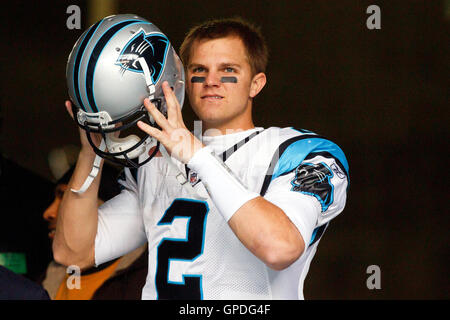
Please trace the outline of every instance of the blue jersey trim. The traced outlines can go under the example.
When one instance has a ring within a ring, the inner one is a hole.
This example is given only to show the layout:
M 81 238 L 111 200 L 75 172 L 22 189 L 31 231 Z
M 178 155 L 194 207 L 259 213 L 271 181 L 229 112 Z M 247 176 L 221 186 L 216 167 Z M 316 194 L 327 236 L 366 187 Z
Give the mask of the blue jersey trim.
M 290 172 L 303 162 L 310 152 L 328 152 L 342 163 L 348 177 L 349 168 L 347 160 L 342 150 L 334 143 L 323 138 L 309 137 L 311 138 L 296 141 L 289 145 L 283 153 L 277 163 L 274 169 L 271 180 L 272 180 L 286 173 Z

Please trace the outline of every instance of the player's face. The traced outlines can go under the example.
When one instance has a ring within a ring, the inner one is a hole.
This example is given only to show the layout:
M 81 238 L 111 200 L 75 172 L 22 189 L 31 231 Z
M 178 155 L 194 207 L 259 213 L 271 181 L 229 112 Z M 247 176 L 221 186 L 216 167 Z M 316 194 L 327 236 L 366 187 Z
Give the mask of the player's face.
M 48 221 L 48 227 L 49 231 L 48 235 L 50 239 L 53 239 L 55 234 L 57 217 L 58 213 L 58 209 L 59 207 L 64 193 L 67 188 L 67 184 L 59 184 L 55 189 L 55 196 L 54 200 L 50 205 L 45 211 L 43 215 L 44 220 Z
M 48 227 L 49 231 L 48 236 L 52 241 L 55 235 L 58 212 L 58 210 L 60 205 L 64 194 L 68 187 L 66 184 L 58 184 L 55 189 L 55 196 L 54 200 L 50 205 L 45 211 L 43 215 L 44 220 L 48 221 Z M 104 202 L 99 199 L 98 202 L 99 206 Z
M 203 123 L 203 129 L 215 128 L 224 131 L 228 129 L 249 129 L 254 127 L 251 114 L 252 99 L 260 90 L 265 83 L 265 74 L 253 76 L 244 45 L 241 39 L 237 37 L 231 36 L 219 39 L 195 41 L 191 49 L 191 56 L 187 71 L 187 91 L 192 108 Z M 264 78 L 264 84 L 260 87 L 254 83 L 255 77 Z

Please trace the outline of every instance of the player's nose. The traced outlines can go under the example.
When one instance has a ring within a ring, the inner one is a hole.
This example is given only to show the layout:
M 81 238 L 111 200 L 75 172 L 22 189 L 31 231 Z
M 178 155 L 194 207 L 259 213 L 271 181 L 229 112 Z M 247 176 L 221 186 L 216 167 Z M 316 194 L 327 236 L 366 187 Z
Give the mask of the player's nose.
M 61 199 L 57 197 L 54 200 L 50 205 L 45 211 L 43 214 L 44 221 L 45 220 L 50 222 L 56 220 L 58 214 L 58 210 L 61 200 Z
M 213 70 L 209 72 L 206 75 L 204 83 L 205 86 L 210 87 L 219 86 L 221 82 L 220 81 L 220 75 L 215 71 Z

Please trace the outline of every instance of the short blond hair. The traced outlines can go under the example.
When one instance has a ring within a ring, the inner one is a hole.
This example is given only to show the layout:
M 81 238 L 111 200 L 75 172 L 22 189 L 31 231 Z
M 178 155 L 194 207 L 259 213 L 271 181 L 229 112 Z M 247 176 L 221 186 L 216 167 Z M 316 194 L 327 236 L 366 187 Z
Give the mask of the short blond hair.
M 207 21 L 190 29 L 180 47 L 180 57 L 185 67 L 189 66 L 191 55 L 191 50 L 195 41 L 200 40 L 210 40 L 222 38 L 230 36 L 236 36 L 241 39 L 246 49 L 248 59 L 253 75 L 261 72 L 265 72 L 268 60 L 268 49 L 264 39 L 259 28 L 238 16 L 233 18 L 217 19 Z

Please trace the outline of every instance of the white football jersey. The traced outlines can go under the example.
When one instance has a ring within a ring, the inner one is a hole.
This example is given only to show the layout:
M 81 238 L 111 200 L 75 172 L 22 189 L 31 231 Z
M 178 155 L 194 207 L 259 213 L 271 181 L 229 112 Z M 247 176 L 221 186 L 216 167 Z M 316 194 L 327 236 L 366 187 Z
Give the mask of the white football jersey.
M 342 150 L 334 143 L 309 131 L 274 127 L 266 129 L 259 128 L 220 136 L 205 136 L 201 141 L 212 148 L 215 152 L 250 191 L 258 192 L 267 200 L 281 208 L 298 229 L 305 243 L 305 249 L 302 255 L 286 269 L 279 271 L 272 270 L 254 255 L 239 241 L 206 192 L 193 192 L 194 189 L 180 184 L 176 177 L 179 172 L 169 165 L 164 157 L 158 157 L 136 170 L 125 169 L 125 179 L 120 181 L 124 188 L 120 194 L 100 207 L 98 229 L 95 248 L 95 264 L 100 264 L 125 254 L 148 241 L 149 252 L 149 269 L 142 295 L 142 299 L 303 299 L 303 284 L 321 236 L 331 220 L 344 210 L 349 182 L 348 163 Z M 186 167 L 189 182 L 197 190 L 205 190 L 199 177 Z

